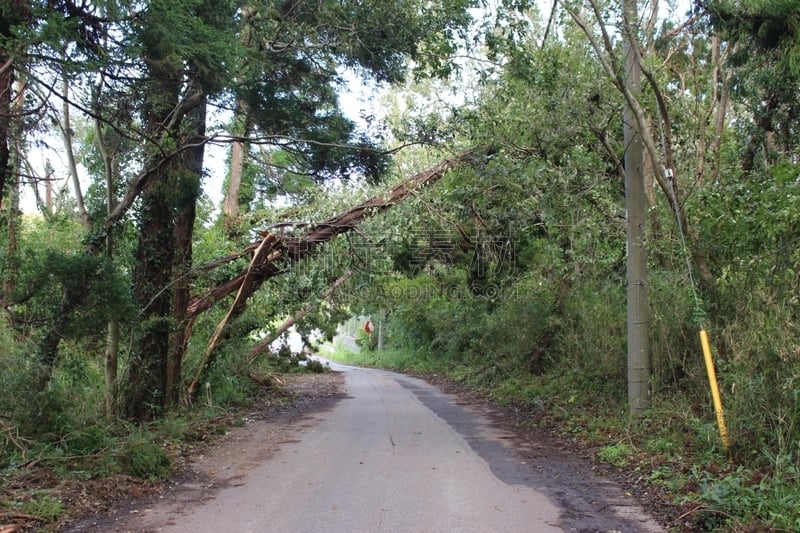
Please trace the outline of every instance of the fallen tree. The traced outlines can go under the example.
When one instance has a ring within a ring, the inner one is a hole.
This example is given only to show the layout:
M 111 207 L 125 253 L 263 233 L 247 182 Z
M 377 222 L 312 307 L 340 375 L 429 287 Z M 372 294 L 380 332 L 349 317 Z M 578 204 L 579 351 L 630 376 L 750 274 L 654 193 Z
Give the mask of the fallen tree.
M 225 328 L 245 310 L 247 301 L 267 280 L 287 271 L 290 265 L 315 253 L 321 245 L 344 233 L 354 230 L 363 221 L 401 202 L 416 192 L 440 179 L 449 171 L 476 157 L 487 153 L 489 147 L 480 147 L 467 150 L 401 182 L 384 194 L 375 196 L 351 208 L 324 221 L 312 225 L 298 234 L 279 234 L 266 231 L 261 233 L 262 238 L 250 244 L 245 250 L 214 262 L 215 267 L 251 254 L 249 265 L 230 280 L 190 299 L 187 311 L 186 339 L 191 332 L 194 321 L 202 313 L 224 298 L 235 293 L 234 301 L 210 339 L 203 360 L 187 390 L 190 398 L 196 391 L 202 375 L 214 359 L 215 349 Z
M 247 280 L 248 284 L 241 299 L 243 302 L 258 289 L 264 281 L 283 272 L 279 261 L 284 260 L 295 262 L 311 255 L 322 244 L 341 234 L 352 230 L 365 220 L 399 203 L 420 189 L 439 180 L 445 173 L 475 156 L 485 152 L 486 148 L 473 148 L 445 161 L 434 167 L 419 173 L 403 181 L 389 190 L 386 194 L 375 196 L 349 209 L 326 220 L 313 225 L 298 235 L 279 235 L 269 232 L 264 232 L 261 239 L 251 244 L 242 252 L 215 261 L 213 265 L 217 266 L 255 252 L 258 248 L 263 249 L 247 267 L 230 280 L 211 289 L 202 295 L 191 298 L 188 307 L 188 317 L 193 318 L 210 308 L 217 302 L 239 290 Z M 263 243 L 267 243 L 267 249 L 262 248 Z

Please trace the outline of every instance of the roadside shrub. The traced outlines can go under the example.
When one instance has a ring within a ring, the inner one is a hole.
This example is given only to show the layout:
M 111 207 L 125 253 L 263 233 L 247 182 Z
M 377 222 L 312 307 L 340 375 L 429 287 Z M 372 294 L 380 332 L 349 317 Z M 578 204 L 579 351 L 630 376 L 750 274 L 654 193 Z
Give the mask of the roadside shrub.
M 558 364 L 574 370 L 589 390 L 610 391 L 614 394 L 622 394 L 625 389 L 626 363 L 626 294 L 623 286 L 597 281 L 586 281 L 579 285 L 574 286 L 564 298 L 558 331 L 558 338 L 554 352 L 558 358 Z
M 464 361 L 467 356 L 484 356 L 478 343 L 485 332 L 486 319 L 488 314 L 486 299 L 477 297 L 464 288 L 454 288 L 447 294 L 440 294 L 424 304 L 428 318 L 433 330 L 433 335 L 427 347 L 429 351 L 433 356 L 445 358 L 455 361 Z
M 724 324 L 716 336 L 725 356 L 718 360 L 718 375 L 723 391 L 723 401 L 728 414 L 730 430 L 741 460 L 772 464 L 775 457 L 794 457 L 794 465 L 800 466 L 800 395 L 800 362 L 797 358 L 797 351 L 800 344 L 800 326 L 797 322 L 796 311 L 786 297 L 767 289 L 757 289 L 744 294 L 740 292 L 735 293 L 742 303 L 737 315 Z
M 421 275 L 413 279 L 404 278 L 387 281 L 381 292 L 386 304 L 393 311 L 390 318 L 392 326 L 387 332 L 385 340 L 388 347 L 400 348 L 405 347 L 412 347 L 423 349 L 428 349 L 436 335 L 437 324 L 431 320 L 430 308 L 430 301 L 441 289 L 439 285 L 431 276 Z
M 697 306 L 694 300 L 688 280 L 669 272 L 658 271 L 651 273 L 649 278 L 650 346 L 653 386 L 654 392 L 679 391 L 696 396 L 707 391 L 707 382 L 703 357 L 699 336 L 700 327 L 697 322 Z
M 526 279 L 513 286 L 504 299 L 499 302 L 491 314 L 486 314 L 476 328 L 478 340 L 473 347 L 473 356 L 483 359 L 489 354 L 491 360 L 506 367 L 506 371 L 510 376 L 519 373 L 541 373 L 554 357 L 550 350 L 555 332 L 556 321 L 554 316 L 555 298 L 552 290 L 544 280 L 534 279 Z
M 142 438 L 135 438 L 125 444 L 121 456 L 121 462 L 125 473 L 140 478 L 150 480 L 163 480 L 169 478 L 171 471 L 171 461 L 169 457 L 162 447 L 157 444 Z

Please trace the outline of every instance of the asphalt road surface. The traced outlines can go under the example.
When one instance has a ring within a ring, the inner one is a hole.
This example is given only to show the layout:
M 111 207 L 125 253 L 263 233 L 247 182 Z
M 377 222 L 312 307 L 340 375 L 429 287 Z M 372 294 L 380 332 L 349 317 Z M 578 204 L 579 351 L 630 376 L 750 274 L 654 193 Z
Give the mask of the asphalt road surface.
M 590 532 L 662 532 L 662 528 L 648 516 L 614 482 L 595 476 L 586 464 L 543 447 L 541 454 L 518 454 L 499 430 L 493 428 L 485 416 L 421 380 L 389 372 L 332 365 L 345 373 L 347 396 L 328 411 L 318 413 L 296 425 L 275 454 L 253 461 L 203 498 L 176 499 L 135 512 L 108 531 L 207 532 L 318 532 L 322 533 L 423 532 L 517 532 L 542 533 L 567 531 Z

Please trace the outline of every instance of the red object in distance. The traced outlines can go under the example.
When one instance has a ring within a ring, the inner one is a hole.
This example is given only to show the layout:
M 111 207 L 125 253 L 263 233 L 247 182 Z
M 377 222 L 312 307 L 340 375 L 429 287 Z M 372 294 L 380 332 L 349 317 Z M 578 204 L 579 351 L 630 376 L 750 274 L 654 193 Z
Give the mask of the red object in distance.
M 374 328 L 373 324 L 369 319 L 365 324 L 364 326 L 364 330 L 367 334 L 371 334 Z

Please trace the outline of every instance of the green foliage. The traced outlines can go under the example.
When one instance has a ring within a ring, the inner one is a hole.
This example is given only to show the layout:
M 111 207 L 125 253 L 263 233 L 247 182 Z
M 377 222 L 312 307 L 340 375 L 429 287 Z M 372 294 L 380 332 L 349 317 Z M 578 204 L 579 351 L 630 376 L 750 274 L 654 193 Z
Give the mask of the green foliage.
M 791 269 L 798 260 L 795 244 L 800 237 L 797 230 L 800 225 L 800 187 L 797 181 L 800 174 L 796 165 L 785 161 L 767 170 L 746 176 L 740 173 L 734 174 L 703 190 L 702 207 L 697 214 L 702 223 L 703 240 L 708 243 L 710 253 L 720 268 L 718 274 L 725 284 L 730 276 L 746 276 L 731 282 L 776 282 L 776 287 L 787 281 L 794 283 L 781 277 L 786 269 Z M 791 290 L 792 284 L 785 289 Z
M 473 334 L 476 339 L 470 348 L 473 358 L 483 359 L 490 353 L 492 364 L 505 366 L 508 372 L 542 373 L 554 361 L 551 353 L 555 332 L 554 313 L 556 304 L 554 290 L 542 279 L 524 279 L 510 287 L 502 300 L 494 305 L 491 313 L 483 319 L 483 323 L 474 328 Z
M 760 528 L 771 528 L 788 531 L 796 530 L 800 522 L 800 496 L 793 487 L 798 482 L 798 474 L 796 470 L 781 476 L 773 476 L 760 479 L 747 469 L 738 468 L 721 477 L 716 474 L 699 469 L 693 470 L 692 476 L 700 485 L 698 499 L 706 504 L 707 510 L 695 518 L 695 525 L 701 527 L 705 531 L 723 531 L 743 525 L 751 525 Z
M 707 2 L 707 6 L 712 15 L 712 21 L 728 34 L 732 40 L 751 40 L 764 49 L 767 50 L 785 47 L 790 50 L 800 42 L 800 31 L 794 23 L 800 16 L 800 9 L 795 2 L 788 0 L 777 1 L 751 0 L 743 2 L 735 2 L 715 0 Z
M 703 303 L 695 301 L 689 281 L 683 274 L 657 270 L 650 272 L 649 278 L 650 344 L 653 388 L 655 394 L 672 391 L 683 391 L 688 395 L 696 397 L 707 390 L 707 378 L 700 347 L 699 334 L 700 325 L 695 319 L 696 309 Z
M 47 522 L 54 521 L 62 515 L 65 510 L 65 506 L 63 502 L 47 493 L 46 490 L 36 494 L 29 499 L 23 502 L 19 507 L 20 512 L 36 517 L 41 520 Z
M 741 105 L 753 118 L 736 125 L 741 138 L 739 150 L 741 166 L 746 172 L 762 170 L 778 162 L 779 155 L 791 157 L 792 150 L 800 141 L 797 134 L 798 106 L 796 97 L 796 89 L 800 75 L 800 33 L 797 22 L 800 12 L 796 3 L 790 0 L 773 1 L 755 0 L 736 2 L 725 0 L 715 0 L 706 2 L 711 22 L 730 42 L 733 80 L 731 86 Z
M 630 456 L 633 455 L 633 450 L 626 444 L 621 442 L 605 446 L 598 452 L 598 458 L 603 461 L 618 467 L 626 467 L 630 462 Z
M 0 358 L 0 383 L 6 393 L 0 396 L 0 412 L 4 418 L 8 419 L 20 434 L 28 438 L 33 437 L 48 442 L 58 441 L 64 430 L 72 425 L 73 419 L 70 413 L 69 406 L 74 398 L 69 398 L 68 392 L 55 381 L 44 390 L 36 390 L 34 385 L 36 376 L 37 364 L 33 359 L 20 353 L 13 353 L 8 356 Z
M 153 480 L 160 480 L 167 479 L 171 473 L 171 460 L 162 446 L 149 440 L 145 434 L 139 438 L 135 438 L 126 443 L 122 451 L 122 465 L 125 473 L 144 479 Z
M 58 322 L 61 335 L 69 339 L 99 334 L 108 319 L 122 320 L 131 316 L 134 309 L 126 282 L 117 269 L 108 258 L 101 256 L 86 256 L 81 253 L 67 252 L 51 248 L 35 248 L 31 245 L 20 258 L 19 275 L 15 293 L 9 295 L 10 302 L 20 301 L 17 312 L 24 318 L 24 323 L 40 328 Z
M 236 46 L 237 40 L 233 23 L 237 7 L 234 1 L 212 2 L 205 0 L 183 0 L 177 1 L 151 0 L 142 14 L 137 39 L 133 41 L 130 52 L 135 57 L 137 53 L 143 54 L 143 58 L 162 72 L 177 72 L 182 70 L 186 61 L 203 82 L 203 89 L 210 93 L 221 92 L 229 81 L 236 63 L 230 61 L 231 55 L 237 53 Z M 183 31 L 174 31 L 179 27 Z
M 597 391 L 612 392 L 621 396 L 625 386 L 625 360 L 626 349 L 625 312 L 626 308 L 624 287 L 600 282 L 582 284 L 573 288 L 564 298 L 563 311 L 557 318 L 559 322 L 559 335 L 556 351 L 560 356 L 559 363 L 561 367 L 574 369 L 583 386 L 590 390 Z

